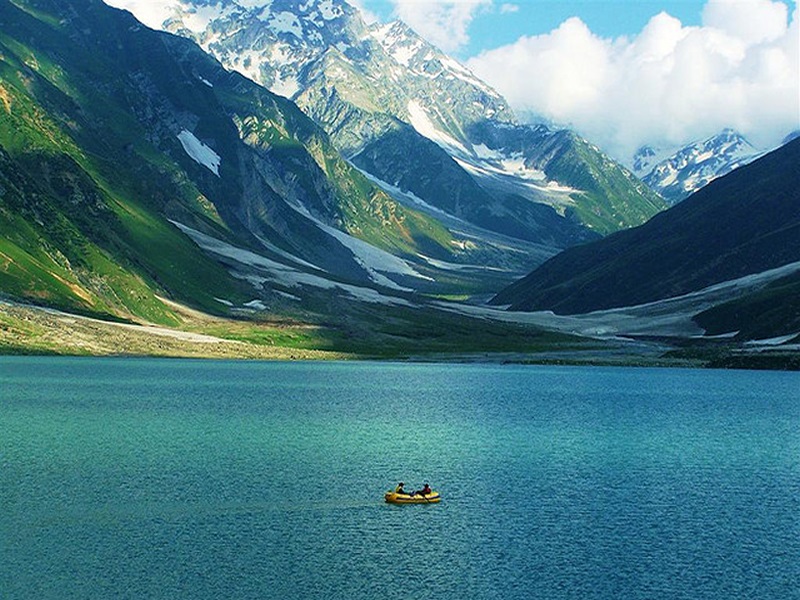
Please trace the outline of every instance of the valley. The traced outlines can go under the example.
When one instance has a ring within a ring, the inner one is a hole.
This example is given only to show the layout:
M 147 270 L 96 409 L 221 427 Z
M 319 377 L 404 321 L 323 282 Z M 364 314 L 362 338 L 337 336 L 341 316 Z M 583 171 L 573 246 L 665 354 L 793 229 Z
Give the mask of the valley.
M 599 148 L 570 130 L 518 122 L 503 97 L 404 25 L 367 26 L 346 3 L 274 0 L 270 14 L 233 0 L 221 2 L 202 20 L 192 2 L 176 2 L 161 32 L 146 28 L 129 13 L 89 0 L 0 0 L 0 348 L 1 352 L 310 360 L 337 359 L 457 360 L 795 368 L 799 328 L 792 299 L 797 289 L 797 141 L 762 157 L 747 155 L 735 134 L 686 156 L 703 157 L 717 146 L 725 169 L 738 159 L 751 165 L 723 175 L 674 207 Z M 549 282 L 548 297 L 567 292 L 568 300 L 529 301 L 530 290 Z

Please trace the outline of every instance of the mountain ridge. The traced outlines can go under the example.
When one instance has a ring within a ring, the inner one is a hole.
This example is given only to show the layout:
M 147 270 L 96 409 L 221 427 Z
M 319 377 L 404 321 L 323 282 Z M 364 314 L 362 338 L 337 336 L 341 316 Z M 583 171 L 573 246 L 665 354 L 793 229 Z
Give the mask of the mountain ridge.
M 648 308 L 579 319 L 514 314 L 479 305 L 482 299 L 553 254 L 557 239 L 580 230 L 560 226 L 574 218 L 576 189 L 547 179 L 546 168 L 570 170 L 601 190 L 614 179 L 593 177 L 593 170 L 570 155 L 590 145 L 563 132 L 482 121 L 465 130 L 474 142 L 466 153 L 448 155 L 439 143 L 419 135 L 432 154 L 474 175 L 463 183 L 506 195 L 502 204 L 485 204 L 487 220 L 510 216 L 503 226 L 535 210 L 529 221 L 542 227 L 537 244 L 483 229 L 458 217 L 478 208 L 467 201 L 450 214 L 358 167 L 358 155 L 342 156 L 325 132 L 288 99 L 274 95 L 239 73 L 231 72 L 189 40 L 143 27 L 137 20 L 96 0 L 0 0 L 0 346 L 6 351 L 114 352 L 140 352 L 125 346 L 129 327 L 88 327 L 94 331 L 115 331 L 112 344 L 86 345 L 86 330 L 61 344 L 55 339 L 69 329 L 69 315 L 30 308 L 35 305 L 116 321 L 166 326 L 229 340 L 221 354 L 206 348 L 209 356 L 236 355 L 236 341 L 242 341 L 240 356 L 267 357 L 266 345 L 345 351 L 349 356 L 392 357 L 437 353 L 536 352 L 548 347 L 554 360 L 579 348 L 590 348 L 588 360 L 612 360 L 621 345 L 638 352 L 643 346 L 609 338 L 608 334 L 693 335 L 699 328 L 685 319 L 666 329 Z M 738 312 L 760 311 L 797 284 L 791 278 L 762 288 L 763 295 L 733 298 L 725 289 L 704 300 L 703 328 L 728 334 Z M 162 351 L 158 333 L 139 331 L 149 340 L 135 347 L 158 354 L 178 352 L 173 344 Z M 517 193 L 522 181 L 531 197 L 546 187 L 555 205 L 538 204 Z M 419 136 L 413 125 L 387 114 L 396 130 Z M 651 361 L 668 347 L 659 341 L 644 352 Z M 773 324 L 793 321 L 773 310 L 771 334 L 782 335 Z M 38 339 L 39 326 L 52 328 L 47 343 Z M 531 150 L 526 136 L 538 136 L 546 142 Z M 602 336 L 603 340 L 581 341 L 572 334 Z M 595 155 L 594 168 L 605 170 L 604 161 Z M 519 353 L 502 357 L 520 361 Z

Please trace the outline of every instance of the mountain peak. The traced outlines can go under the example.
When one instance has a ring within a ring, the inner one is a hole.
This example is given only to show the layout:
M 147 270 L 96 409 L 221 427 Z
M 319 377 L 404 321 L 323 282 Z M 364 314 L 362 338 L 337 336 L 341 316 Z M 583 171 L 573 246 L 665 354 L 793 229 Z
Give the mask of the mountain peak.
M 640 174 L 648 172 L 657 156 L 657 151 L 651 145 L 646 145 L 639 148 L 633 156 L 632 166 L 634 173 Z
M 633 158 L 633 170 L 651 187 L 673 204 L 680 201 L 715 179 L 749 162 L 762 155 L 744 136 L 734 129 L 727 127 L 717 134 L 689 144 L 676 150 L 659 150 L 649 146 L 642 147 Z

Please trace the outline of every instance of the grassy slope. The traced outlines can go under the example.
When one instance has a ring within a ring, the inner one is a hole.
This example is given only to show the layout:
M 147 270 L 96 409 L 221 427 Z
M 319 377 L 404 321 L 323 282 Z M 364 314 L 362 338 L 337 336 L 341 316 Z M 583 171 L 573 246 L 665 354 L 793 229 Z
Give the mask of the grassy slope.
M 656 194 L 580 137 L 571 132 L 558 132 L 552 137 L 561 140 L 562 149 L 547 163 L 545 170 L 548 177 L 584 191 L 572 195 L 575 201 L 574 216 L 594 231 L 604 235 L 642 224 L 666 207 L 666 203 Z
M 77 48 L 65 37 L 64 24 L 33 11 L 34 17 L 3 1 L 0 10 L 8 26 L 0 36 L 0 147 L 4 150 L 0 172 L 6 191 L 0 199 L 0 227 L 4 232 L 6 255 L 15 255 L 14 266 L 3 269 L 3 290 L 38 301 L 92 313 L 139 317 L 157 322 L 176 323 L 175 315 L 156 298 L 157 293 L 175 295 L 211 311 L 222 309 L 213 296 L 236 296 L 238 284 L 160 216 L 158 201 L 150 191 L 157 185 L 161 195 L 181 200 L 201 217 L 213 221 L 213 214 L 202 215 L 198 202 L 200 194 L 189 185 L 176 185 L 180 169 L 146 143 L 144 133 L 132 119 L 96 90 L 95 72 L 107 67 L 102 60 Z
M 302 312 L 293 317 L 261 316 L 256 320 L 238 320 L 209 316 L 172 305 L 183 321 L 182 330 L 156 330 L 150 327 L 135 327 L 49 312 L 34 308 L 5 303 L 0 300 L 0 353 L 28 354 L 190 356 L 210 358 L 311 359 L 398 359 L 431 357 L 439 359 L 488 358 L 493 355 L 531 359 L 542 351 L 594 351 L 598 344 L 559 334 L 544 332 L 533 327 L 472 319 L 432 309 L 390 309 L 337 300 L 334 307 L 334 316 Z

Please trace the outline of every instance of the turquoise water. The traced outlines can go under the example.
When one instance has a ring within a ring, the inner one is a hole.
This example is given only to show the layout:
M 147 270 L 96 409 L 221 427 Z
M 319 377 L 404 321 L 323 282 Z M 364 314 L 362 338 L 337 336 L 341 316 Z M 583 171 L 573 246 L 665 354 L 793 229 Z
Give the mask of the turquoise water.
M 800 375 L 792 373 L 479 365 L 423 365 L 363 363 L 276 363 L 0 357 L 0 599 L 182 598 L 374 598 L 424 594 L 434 598 L 651 599 L 800 598 Z M 412 489 L 427 481 L 444 496 L 441 505 L 387 506 L 381 495 L 401 478 Z

